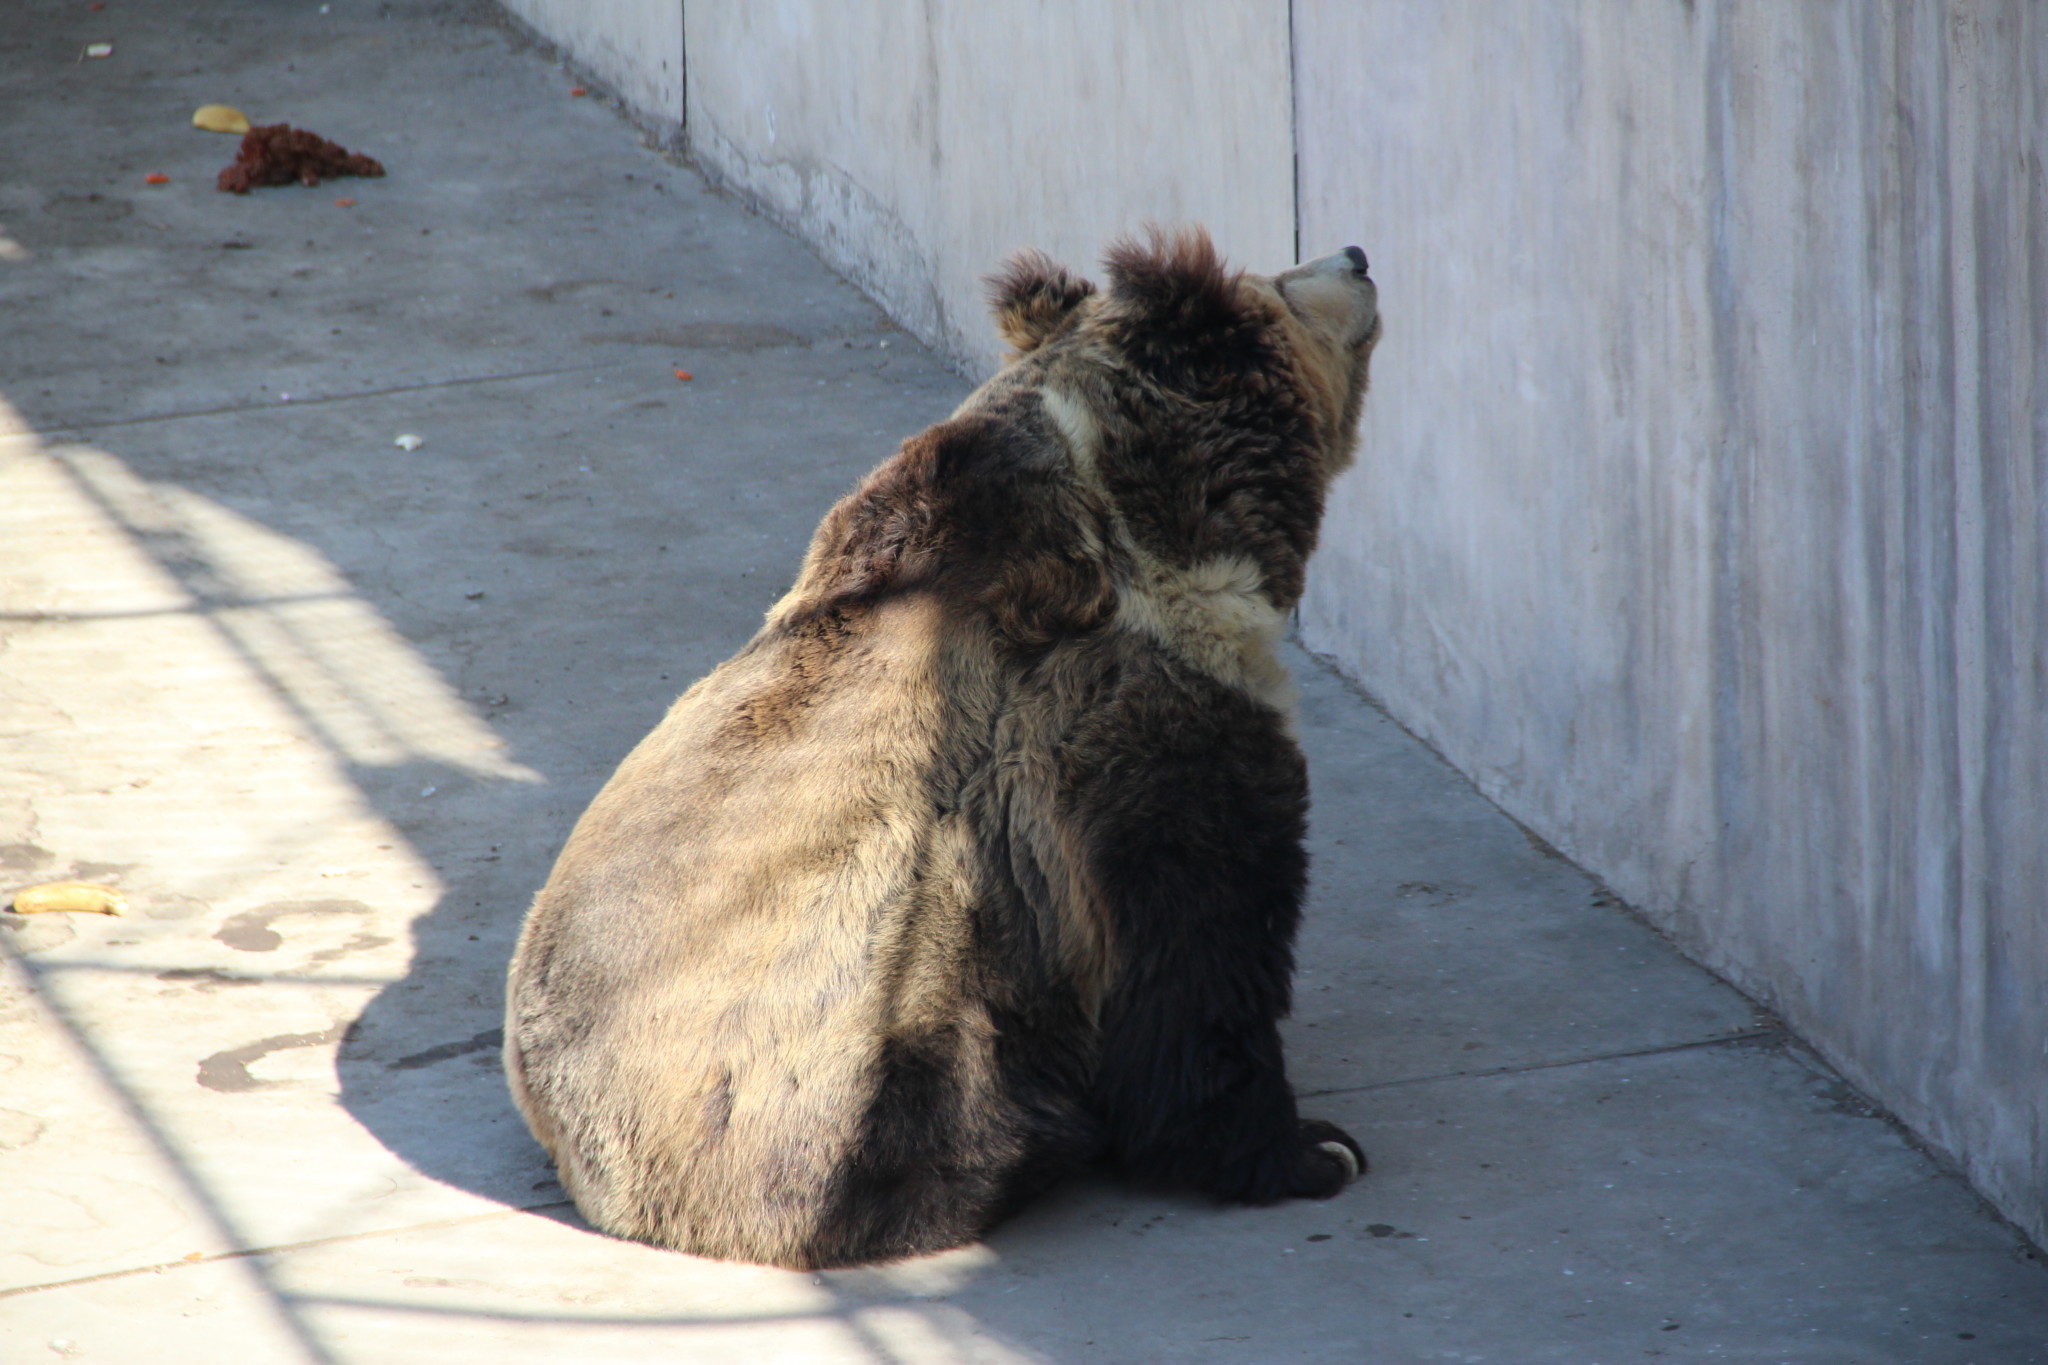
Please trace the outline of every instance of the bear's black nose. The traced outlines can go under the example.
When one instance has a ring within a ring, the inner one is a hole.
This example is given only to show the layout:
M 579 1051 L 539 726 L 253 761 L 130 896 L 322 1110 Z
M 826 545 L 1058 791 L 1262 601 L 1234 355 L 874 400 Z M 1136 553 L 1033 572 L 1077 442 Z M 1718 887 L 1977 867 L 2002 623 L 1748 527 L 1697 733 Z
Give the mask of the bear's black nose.
M 1367 256 L 1359 246 L 1354 245 L 1343 248 L 1343 253 L 1349 257 L 1354 265 L 1355 273 L 1361 276 L 1367 275 L 1369 268 Z

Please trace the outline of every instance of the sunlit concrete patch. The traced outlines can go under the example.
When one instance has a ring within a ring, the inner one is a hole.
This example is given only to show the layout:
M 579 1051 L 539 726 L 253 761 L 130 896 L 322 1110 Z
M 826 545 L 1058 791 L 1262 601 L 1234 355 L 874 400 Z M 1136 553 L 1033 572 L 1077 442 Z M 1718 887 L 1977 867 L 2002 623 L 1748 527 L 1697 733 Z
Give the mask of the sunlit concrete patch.
M 537 774 L 499 753 L 501 743 L 444 681 L 318 551 L 184 488 L 143 480 L 113 456 L 87 446 L 57 445 L 44 458 L 10 462 L 5 493 L 24 483 L 20 504 L 27 512 L 22 543 L 31 561 L 41 560 L 40 613 L 82 626 L 112 626 L 123 617 L 188 614 L 210 620 L 231 653 L 300 724 L 347 761 L 379 767 L 424 758 L 485 779 L 537 781 Z M 62 543 L 62 553 L 37 555 L 52 539 Z
M 16 738 L 16 762 L 37 787 L 41 839 L 114 862 L 104 830 L 120 829 L 120 861 L 144 863 L 179 892 L 210 900 L 229 891 L 278 900 L 305 893 L 303 863 L 361 890 L 366 868 L 381 869 L 380 891 L 423 910 L 432 900 L 431 874 L 366 807 L 349 770 L 410 764 L 483 781 L 537 782 L 448 686 L 318 552 L 183 489 L 142 480 L 110 455 L 84 446 L 41 447 L 9 413 L 14 430 L 0 439 L 0 506 L 11 559 L 0 592 L 0 729 Z
M 8 1199 L 8 1231 L 0 1236 L 0 1247 L 58 1271 L 103 1261 L 111 1257 L 146 1257 L 150 1249 L 191 1224 L 174 1200 L 149 1184 L 88 1171 L 75 1171 L 59 1181 L 31 1176 L 11 1184 Z
M 305 1249 L 276 1258 L 270 1271 L 279 1290 L 342 1361 L 369 1363 L 411 1357 L 540 1365 L 568 1359 L 722 1364 L 844 1362 L 848 1365 L 1015 1365 L 1049 1359 L 980 1324 L 973 1313 L 948 1299 L 1003 1271 L 998 1257 L 983 1245 L 896 1266 L 817 1275 L 707 1261 L 610 1239 L 549 1219 L 528 1217 Z
M 265 1289 L 257 1265 L 232 1260 L 69 1286 L 0 1300 L 0 1339 L 7 1343 L 10 1361 L 149 1362 L 153 1365 L 200 1365 L 227 1360 L 261 1362 L 265 1365 L 332 1365 L 334 1357 L 304 1334 Z
M 54 1282 L 116 1266 L 147 1265 L 229 1250 L 231 1243 L 202 1196 L 127 1106 L 34 988 L 19 963 L 0 955 L 0 1086 L 10 1102 L 0 1153 L 0 1289 Z M 9 1321 L 8 1300 L 0 1299 L 0 1325 Z
M 538 783 L 421 655 L 320 552 L 176 483 L 142 477 L 126 462 L 89 444 L 40 442 L 8 408 L 0 407 L 0 719 L 12 770 L 0 842 L 11 850 L 6 887 L 62 874 L 117 884 L 134 902 L 129 916 L 3 917 L 0 941 L 19 961 L 13 985 L 25 1011 L 0 1021 L 0 1054 L 43 1058 L 11 1080 L 1 1159 L 33 1175 L 13 1182 L 1 1268 L 13 1284 L 44 1283 L 204 1253 L 400 1226 L 494 1207 L 489 1198 L 417 1173 L 339 1106 L 338 1055 L 367 1002 L 412 965 L 411 924 L 445 893 L 435 869 L 363 791 L 365 775 L 387 769 L 445 786 Z M 477 1081 L 466 1075 L 458 1094 L 481 1130 L 513 1118 L 478 1104 Z M 485 1188 L 525 1196 L 534 1180 L 522 1171 Z M 109 1098 L 89 1113 L 74 1096 L 95 1089 Z

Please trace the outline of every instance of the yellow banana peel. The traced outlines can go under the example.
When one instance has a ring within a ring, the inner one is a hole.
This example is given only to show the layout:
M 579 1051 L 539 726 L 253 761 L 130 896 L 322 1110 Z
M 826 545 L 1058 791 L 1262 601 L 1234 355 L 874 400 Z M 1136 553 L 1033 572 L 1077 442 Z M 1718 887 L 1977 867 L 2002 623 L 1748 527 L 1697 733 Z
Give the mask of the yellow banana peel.
M 73 881 L 40 884 L 18 890 L 13 897 L 13 909 L 18 915 L 64 911 L 120 915 L 129 907 L 126 898 L 119 890 L 105 885 Z
M 208 104 L 197 109 L 192 118 L 193 127 L 212 132 L 240 135 L 249 131 L 252 125 L 246 115 L 237 109 L 221 104 Z

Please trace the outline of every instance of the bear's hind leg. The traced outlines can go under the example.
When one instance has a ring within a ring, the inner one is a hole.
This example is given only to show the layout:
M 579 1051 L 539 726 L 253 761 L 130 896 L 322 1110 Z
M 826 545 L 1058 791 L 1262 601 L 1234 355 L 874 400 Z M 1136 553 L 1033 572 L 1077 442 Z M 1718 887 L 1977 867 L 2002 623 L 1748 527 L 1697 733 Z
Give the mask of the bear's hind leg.
M 1234 1202 L 1261 1204 L 1288 1198 L 1330 1198 L 1367 1169 L 1365 1153 L 1350 1135 L 1326 1120 L 1300 1118 L 1280 1060 L 1277 1030 L 1255 1024 L 1232 1029 L 1226 1021 L 1156 1019 L 1164 1028 L 1133 1028 L 1127 1015 L 1111 1033 L 1098 1094 L 1109 1118 L 1114 1164 L 1139 1179 L 1199 1189 Z M 1270 1041 L 1245 1035 L 1270 1032 Z
M 1229 1200 L 1258 1203 L 1293 1197 L 1329 1197 L 1365 1169 L 1363 1153 L 1349 1136 L 1325 1121 L 1301 1121 L 1287 1077 L 1277 1024 L 1290 1007 L 1293 938 L 1306 882 L 1304 760 L 1272 710 L 1228 689 L 1180 679 L 1178 686 L 1132 686 L 1095 716 L 1106 757 L 1077 814 L 1088 833 L 1093 878 L 1111 912 L 1120 970 L 1103 1012 L 1101 1062 L 1094 1090 L 1116 1164 L 1136 1176 L 1202 1189 Z

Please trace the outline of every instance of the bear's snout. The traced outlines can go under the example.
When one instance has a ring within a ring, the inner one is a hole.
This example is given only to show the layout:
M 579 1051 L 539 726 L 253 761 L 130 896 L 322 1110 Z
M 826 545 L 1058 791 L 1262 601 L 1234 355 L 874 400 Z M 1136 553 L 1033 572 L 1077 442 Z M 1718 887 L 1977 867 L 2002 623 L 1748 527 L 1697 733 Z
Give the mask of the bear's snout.
M 1293 310 L 1319 328 L 1333 341 L 1345 347 L 1358 347 L 1374 334 L 1377 326 L 1377 287 L 1368 274 L 1369 264 L 1363 248 L 1353 245 L 1331 254 L 1302 264 L 1274 278 L 1274 283 Z

